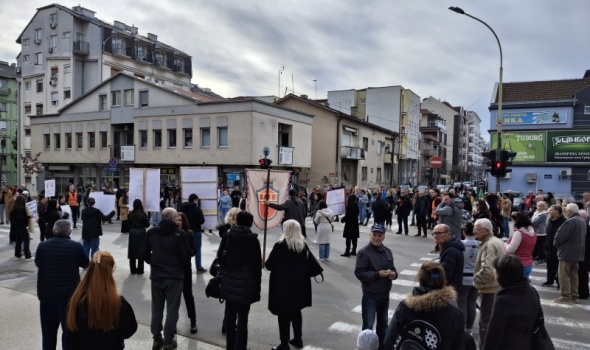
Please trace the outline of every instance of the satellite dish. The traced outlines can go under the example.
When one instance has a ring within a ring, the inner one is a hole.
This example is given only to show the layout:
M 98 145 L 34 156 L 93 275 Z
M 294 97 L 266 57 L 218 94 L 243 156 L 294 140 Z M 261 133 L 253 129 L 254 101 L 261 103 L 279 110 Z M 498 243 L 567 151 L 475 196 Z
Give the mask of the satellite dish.
M 264 146 L 262 151 L 264 156 L 267 157 L 269 156 L 270 152 L 270 148 L 266 146 Z

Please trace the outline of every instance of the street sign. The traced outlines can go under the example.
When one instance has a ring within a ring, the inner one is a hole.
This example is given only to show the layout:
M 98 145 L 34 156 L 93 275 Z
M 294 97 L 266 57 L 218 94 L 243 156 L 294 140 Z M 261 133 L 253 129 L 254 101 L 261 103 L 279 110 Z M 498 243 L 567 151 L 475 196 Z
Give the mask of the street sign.
M 108 163 L 108 164 L 110 168 L 114 168 L 117 167 L 117 159 L 115 158 L 111 158 Z
M 430 161 L 431 168 L 440 168 L 442 165 L 442 159 L 439 157 L 432 157 Z
M 109 172 L 113 173 L 118 171 L 118 168 L 116 167 L 109 167 L 108 170 Z

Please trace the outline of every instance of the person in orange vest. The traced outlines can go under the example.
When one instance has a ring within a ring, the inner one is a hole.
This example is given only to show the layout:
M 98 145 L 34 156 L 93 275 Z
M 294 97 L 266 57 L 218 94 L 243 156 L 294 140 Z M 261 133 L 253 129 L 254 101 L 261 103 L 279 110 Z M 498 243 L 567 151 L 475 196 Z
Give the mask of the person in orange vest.
M 80 214 L 79 207 L 81 201 L 81 197 L 78 192 L 75 188 L 74 184 L 70 184 L 69 187 L 69 191 L 67 192 L 66 199 L 67 204 L 70 206 L 72 214 L 73 229 L 77 229 L 76 224 Z

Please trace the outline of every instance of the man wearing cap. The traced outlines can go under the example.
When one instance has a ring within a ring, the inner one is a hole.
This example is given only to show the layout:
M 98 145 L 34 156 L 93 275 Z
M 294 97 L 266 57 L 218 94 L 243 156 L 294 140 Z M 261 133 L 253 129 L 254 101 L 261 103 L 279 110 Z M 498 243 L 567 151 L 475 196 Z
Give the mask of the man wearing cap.
M 371 227 L 370 239 L 370 243 L 358 251 L 356 259 L 355 276 L 361 281 L 363 294 L 362 301 L 362 329 L 372 329 L 375 322 L 377 320 L 376 331 L 379 338 L 379 344 L 382 346 L 388 324 L 389 296 L 393 280 L 397 279 L 398 276 L 394 265 L 394 261 L 392 251 L 383 245 L 386 230 L 384 225 L 376 224 Z

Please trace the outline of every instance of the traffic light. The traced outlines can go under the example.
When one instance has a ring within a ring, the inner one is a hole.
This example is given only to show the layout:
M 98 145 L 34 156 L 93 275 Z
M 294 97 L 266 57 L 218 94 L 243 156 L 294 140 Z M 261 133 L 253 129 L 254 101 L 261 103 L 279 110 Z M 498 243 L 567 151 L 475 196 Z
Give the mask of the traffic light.
M 502 162 L 503 177 L 508 173 L 512 172 L 512 169 L 509 169 L 508 166 L 512 165 L 512 161 L 516 155 L 518 153 L 512 151 L 502 150 L 501 153 L 500 158 L 501 164 Z
M 489 159 L 490 161 L 490 169 L 489 169 L 491 176 L 497 176 L 496 170 L 497 168 L 496 150 L 490 150 L 492 151 L 482 152 L 482 156 Z
M 271 166 L 272 162 L 273 161 L 267 158 L 261 158 L 259 161 L 260 167 L 263 169 L 269 169 Z
M 496 177 L 504 177 L 505 175 L 505 170 L 503 166 L 503 162 L 500 160 L 496 160 L 493 164 L 493 171 L 492 175 Z

